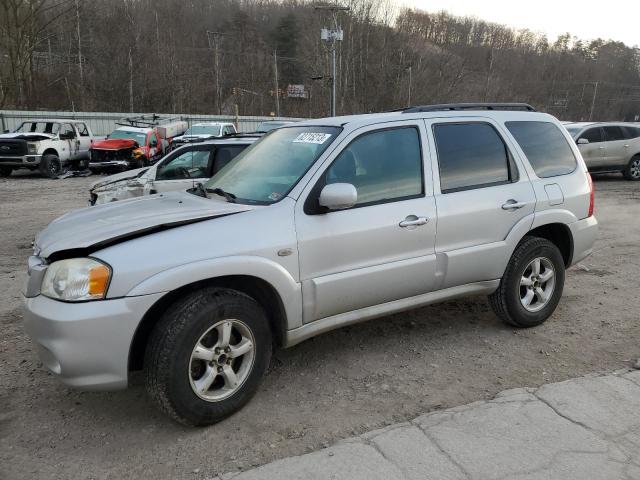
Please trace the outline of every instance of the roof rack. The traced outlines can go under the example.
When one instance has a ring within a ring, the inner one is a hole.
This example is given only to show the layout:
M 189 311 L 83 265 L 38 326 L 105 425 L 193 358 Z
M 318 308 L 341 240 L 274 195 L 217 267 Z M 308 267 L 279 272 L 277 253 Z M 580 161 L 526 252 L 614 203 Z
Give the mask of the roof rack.
M 147 115 L 143 115 L 128 117 L 123 118 L 115 122 L 116 125 L 137 127 L 153 127 L 180 120 L 180 117 L 165 117 L 155 114 L 151 114 Z
M 536 112 L 536 109 L 530 105 L 525 103 L 452 103 L 450 104 L 441 104 L 417 106 L 409 107 L 401 110 L 402 113 L 417 113 L 422 112 L 445 111 L 480 110 L 496 110 L 519 111 L 523 111 Z

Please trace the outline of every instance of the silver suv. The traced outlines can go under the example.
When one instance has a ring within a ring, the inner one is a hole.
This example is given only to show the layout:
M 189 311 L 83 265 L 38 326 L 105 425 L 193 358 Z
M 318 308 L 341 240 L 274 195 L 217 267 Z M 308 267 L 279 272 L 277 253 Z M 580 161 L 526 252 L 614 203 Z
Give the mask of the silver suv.
M 600 123 L 567 123 L 565 126 L 576 142 L 590 172 L 599 173 L 621 172 L 627 180 L 640 180 L 640 126 L 621 122 Z
M 597 232 L 592 185 L 583 160 L 571 137 L 555 118 L 521 104 L 465 104 L 416 107 L 397 112 L 311 120 L 274 130 L 248 148 L 200 188 L 120 201 L 74 211 L 54 221 L 36 237 L 25 295 L 25 325 L 45 366 L 69 386 L 104 390 L 125 388 L 130 370 L 144 368 L 149 393 L 166 413 L 184 424 L 199 425 L 213 423 L 239 409 L 254 394 L 268 366 L 273 346 L 288 347 L 335 328 L 456 297 L 478 294 L 488 295 L 494 312 L 508 324 L 518 327 L 538 326 L 553 313 L 562 295 L 566 268 L 590 255 Z

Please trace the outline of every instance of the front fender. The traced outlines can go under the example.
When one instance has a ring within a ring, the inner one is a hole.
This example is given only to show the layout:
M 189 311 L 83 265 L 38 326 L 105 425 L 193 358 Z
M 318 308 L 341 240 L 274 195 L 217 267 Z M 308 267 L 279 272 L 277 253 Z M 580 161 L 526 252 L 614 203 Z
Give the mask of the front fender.
M 295 328 L 302 325 L 302 312 L 301 287 L 284 267 L 273 261 L 263 257 L 253 256 L 236 256 L 232 257 L 217 258 L 194 262 L 183 265 L 160 272 L 146 279 L 131 289 L 125 296 L 138 296 L 171 291 L 195 282 L 228 276 L 241 275 L 256 277 L 270 284 L 279 295 L 287 316 L 287 329 Z

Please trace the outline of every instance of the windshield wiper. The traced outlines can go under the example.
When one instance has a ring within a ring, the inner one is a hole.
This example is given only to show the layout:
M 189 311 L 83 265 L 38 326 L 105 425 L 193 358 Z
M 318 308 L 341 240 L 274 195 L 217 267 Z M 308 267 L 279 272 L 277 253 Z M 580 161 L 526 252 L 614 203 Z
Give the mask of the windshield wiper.
M 188 191 L 186 192 L 206 198 L 208 198 L 206 191 L 203 184 L 199 182 L 198 182 L 195 187 L 186 190 Z
M 204 190 L 209 193 L 213 193 L 217 195 L 222 196 L 230 203 L 235 203 L 236 197 L 233 193 L 227 192 L 222 189 L 218 187 L 219 188 L 210 189 L 208 188 Z

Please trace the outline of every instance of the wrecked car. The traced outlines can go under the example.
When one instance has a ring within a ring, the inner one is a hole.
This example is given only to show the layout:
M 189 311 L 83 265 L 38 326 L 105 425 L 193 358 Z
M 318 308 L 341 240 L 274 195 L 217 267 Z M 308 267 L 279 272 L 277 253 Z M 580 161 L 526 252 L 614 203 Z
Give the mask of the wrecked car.
M 198 183 L 206 181 L 245 149 L 257 140 L 259 136 L 245 136 L 241 137 L 217 140 L 196 144 L 190 144 L 174 150 L 153 166 L 136 169 L 112 175 L 92 184 L 90 191 L 89 205 L 93 205 L 106 203 L 140 196 L 192 188 Z
M 89 151 L 94 138 L 90 128 L 85 122 L 62 119 L 28 120 L 20 124 L 14 132 L 0 135 L 0 176 L 10 176 L 13 170 L 24 168 L 31 170 L 39 170 L 42 175 L 49 178 L 57 178 L 68 169 L 77 170 L 86 170 L 89 158 Z
M 162 117 L 155 115 L 144 115 L 135 117 L 128 117 L 117 122 L 118 127 L 103 140 L 94 142 L 91 148 L 89 168 L 94 171 L 109 170 L 127 170 L 151 165 L 168 153 L 172 139 L 187 130 L 187 122 L 179 119 Z
M 185 144 L 201 142 L 210 139 L 236 134 L 237 132 L 235 125 L 233 123 L 225 122 L 203 122 L 193 124 L 184 134 L 173 138 L 171 144 L 171 148 L 174 149 Z

